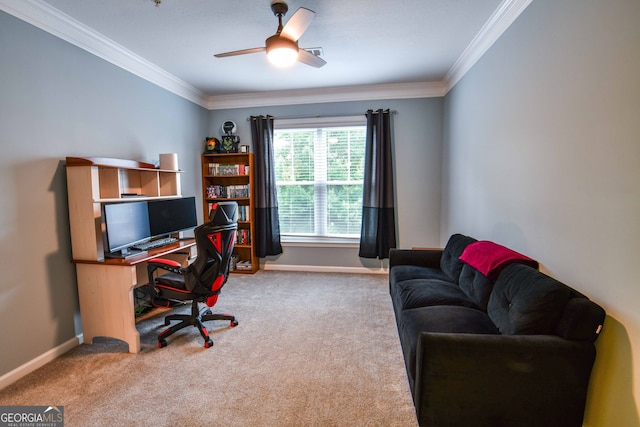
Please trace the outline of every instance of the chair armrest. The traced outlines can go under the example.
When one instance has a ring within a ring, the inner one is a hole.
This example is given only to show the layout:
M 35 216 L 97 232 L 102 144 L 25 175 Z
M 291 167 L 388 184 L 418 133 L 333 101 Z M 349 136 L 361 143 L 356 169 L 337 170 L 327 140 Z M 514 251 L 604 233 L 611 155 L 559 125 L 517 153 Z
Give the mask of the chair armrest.
M 148 260 L 148 263 L 159 264 L 174 267 L 181 267 L 180 263 L 174 260 L 167 259 L 161 258 L 156 258 Z
M 572 341 L 550 335 L 495 335 L 435 333 L 421 332 L 418 340 L 416 373 L 414 397 L 418 419 L 422 425 L 438 425 L 446 420 L 449 425 L 490 425 L 500 419 L 499 425 L 510 425 L 581 426 L 590 374 L 595 358 L 595 347 L 593 343 Z
M 411 265 L 429 268 L 440 268 L 440 262 L 443 251 L 442 249 L 422 249 L 418 250 L 412 249 L 399 249 L 391 248 L 389 255 L 389 268 L 390 268 L 396 265 Z
M 150 285 L 154 283 L 154 272 L 158 269 L 166 270 L 167 271 L 182 275 L 186 274 L 187 269 L 182 267 L 180 263 L 174 260 L 167 259 L 161 258 L 155 258 L 147 261 L 148 280 Z

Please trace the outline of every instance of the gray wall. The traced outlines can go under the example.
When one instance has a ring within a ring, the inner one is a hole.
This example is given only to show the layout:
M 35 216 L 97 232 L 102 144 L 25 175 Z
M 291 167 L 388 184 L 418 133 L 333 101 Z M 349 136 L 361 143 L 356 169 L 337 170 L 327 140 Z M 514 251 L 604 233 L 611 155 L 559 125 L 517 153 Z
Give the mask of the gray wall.
M 382 107 L 395 109 L 396 171 L 400 247 L 442 245 L 451 232 L 461 232 L 502 243 L 538 259 L 547 273 L 585 292 L 608 310 L 607 324 L 598 342 L 598 353 L 587 410 L 587 426 L 639 425 L 640 392 L 640 315 L 637 309 L 640 293 L 635 271 L 639 253 L 634 244 L 640 237 L 640 120 L 640 56 L 640 4 L 635 0 L 564 0 L 536 0 L 477 64 L 444 99 L 427 99 L 206 111 L 0 11 L 0 144 L 3 150 L 0 173 L 0 259 L 3 275 L 0 285 L 0 342 L 12 350 L 0 352 L 0 376 L 73 338 L 80 330 L 74 269 L 70 257 L 64 164 L 65 156 L 105 156 L 155 161 L 161 152 L 179 153 L 184 195 L 200 195 L 199 157 L 205 135 L 218 136 L 220 123 L 228 118 L 237 121 L 243 143 L 251 141 L 245 117 L 251 114 L 293 115 L 350 113 Z M 339 252 L 311 249 L 270 261 L 283 264 L 335 264 L 335 258 L 345 259 L 345 266 L 361 266 L 354 251 Z
M 445 99 L 444 187 L 442 240 L 452 232 L 467 233 L 479 239 L 492 239 L 538 259 L 547 273 L 587 294 L 607 310 L 608 316 L 597 346 L 598 356 L 592 377 L 585 426 L 639 426 L 640 394 L 640 287 L 638 279 L 640 224 L 640 3 L 636 0 L 590 1 L 580 0 L 535 0 Z
M 70 262 L 71 255 L 64 161 L 66 156 L 103 156 L 156 162 L 160 153 L 178 152 L 180 168 L 186 171 L 181 177 L 184 195 L 199 195 L 200 181 L 199 154 L 201 147 L 199 141 L 207 133 L 208 119 L 206 110 L 145 81 L 61 40 L 0 11 L 0 185 L 2 201 L 0 208 L 0 326 L 0 342 L 5 347 L 0 353 L 0 376 L 5 374 L 69 340 L 81 332 L 74 265 Z
M 442 98 L 347 102 L 218 110 L 211 110 L 209 136 L 220 136 L 222 123 L 228 119 L 236 122 L 241 143 L 251 145 L 250 127 L 247 118 L 251 115 L 271 115 L 277 117 L 332 115 L 351 115 L 364 114 L 369 109 L 388 108 L 397 112 L 392 119 L 393 123 L 398 233 L 398 247 L 434 245 L 439 243 L 440 204 L 442 141 Z M 284 266 L 323 266 L 355 268 L 362 267 L 375 269 L 385 265 L 379 261 L 358 258 L 358 248 L 284 246 L 282 255 L 262 260 L 263 264 L 280 268 Z

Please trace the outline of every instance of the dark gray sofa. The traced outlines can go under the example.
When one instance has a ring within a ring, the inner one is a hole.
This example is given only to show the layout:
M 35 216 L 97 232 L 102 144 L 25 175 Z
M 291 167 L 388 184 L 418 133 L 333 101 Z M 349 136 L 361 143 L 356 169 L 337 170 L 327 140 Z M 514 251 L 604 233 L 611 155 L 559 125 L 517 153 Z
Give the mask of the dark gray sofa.
M 391 249 L 390 254 L 390 292 L 405 363 L 418 421 L 421 426 L 559 426 L 581 426 L 591 370 L 595 359 L 595 342 L 605 319 L 604 310 L 579 292 L 537 270 L 537 262 L 492 242 L 478 242 L 470 237 L 455 233 L 444 249 L 422 250 Z M 515 256 L 501 258 L 506 253 Z

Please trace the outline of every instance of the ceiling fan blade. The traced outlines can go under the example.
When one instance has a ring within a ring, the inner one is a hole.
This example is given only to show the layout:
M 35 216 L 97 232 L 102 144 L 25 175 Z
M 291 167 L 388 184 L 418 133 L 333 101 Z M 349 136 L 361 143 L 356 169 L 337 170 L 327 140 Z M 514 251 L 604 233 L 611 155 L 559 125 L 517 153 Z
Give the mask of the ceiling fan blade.
M 323 66 L 327 63 L 323 59 L 301 48 L 300 47 L 298 55 L 298 61 L 305 64 L 318 68 Z
M 219 58 L 225 57 L 241 55 L 255 53 L 263 52 L 267 49 L 264 47 L 256 47 L 258 48 L 253 48 L 247 49 L 228 52 L 224 53 L 216 54 L 213 56 Z
M 280 35 L 294 41 L 298 40 L 310 25 L 316 13 L 308 8 L 300 7 L 290 18 L 281 31 Z

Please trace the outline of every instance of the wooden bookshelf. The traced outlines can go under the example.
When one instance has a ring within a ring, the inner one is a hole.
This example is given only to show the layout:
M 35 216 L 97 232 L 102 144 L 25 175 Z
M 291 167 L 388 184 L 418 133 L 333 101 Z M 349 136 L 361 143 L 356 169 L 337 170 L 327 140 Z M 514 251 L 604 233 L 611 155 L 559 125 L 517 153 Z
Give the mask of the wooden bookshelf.
M 256 255 L 254 242 L 255 232 L 254 214 L 255 210 L 253 153 L 230 153 L 228 154 L 202 154 L 202 182 L 204 218 L 208 218 L 211 207 L 216 201 L 236 201 L 238 205 L 238 239 L 235 244 L 234 255 L 238 261 L 232 273 L 255 273 L 259 268 L 259 260 Z

